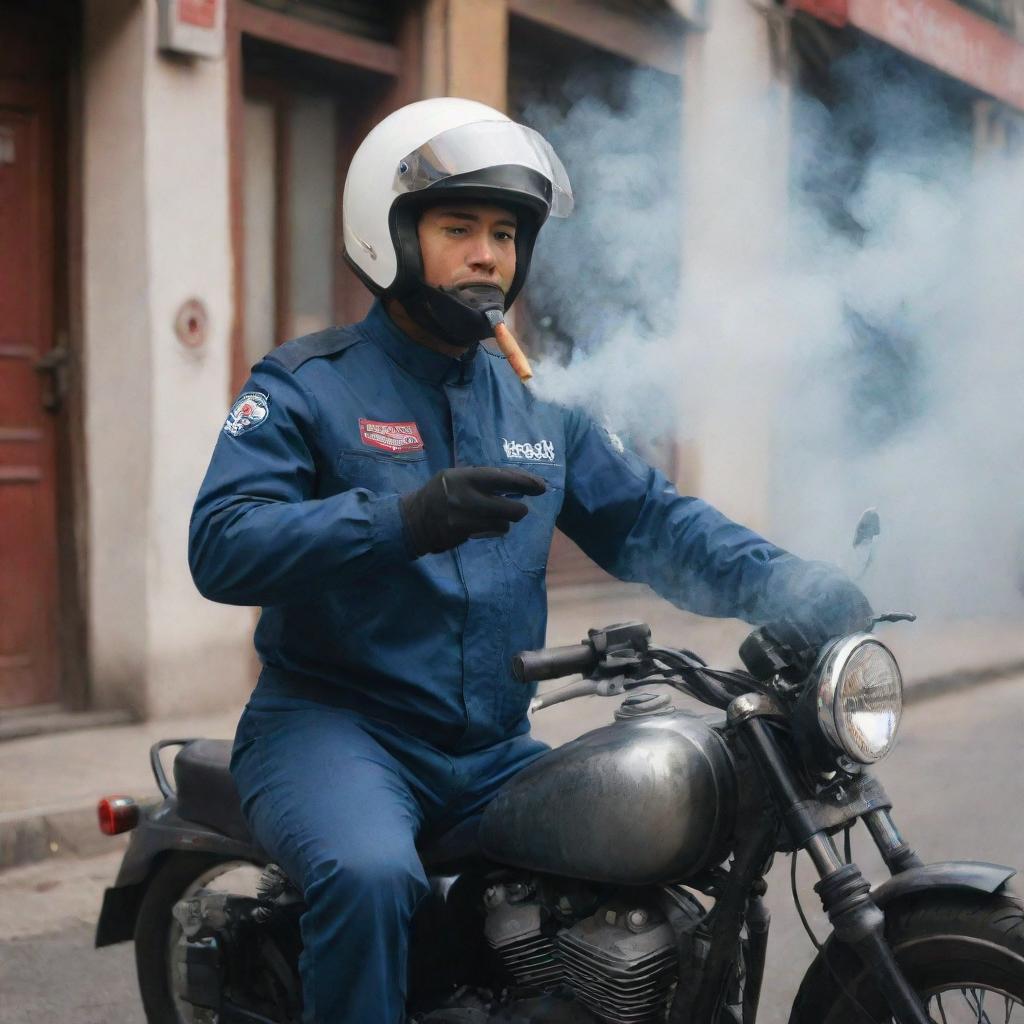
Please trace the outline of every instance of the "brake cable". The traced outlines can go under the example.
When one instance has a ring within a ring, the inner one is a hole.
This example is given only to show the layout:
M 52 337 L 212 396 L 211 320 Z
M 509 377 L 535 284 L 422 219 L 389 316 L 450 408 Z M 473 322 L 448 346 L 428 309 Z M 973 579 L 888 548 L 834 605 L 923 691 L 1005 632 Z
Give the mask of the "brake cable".
M 794 849 L 791 858 L 790 880 L 792 895 L 799 918 L 808 937 L 817 952 L 822 958 L 824 965 L 843 994 L 868 1024 L 877 1024 L 876 1020 L 856 998 L 849 991 L 830 961 L 830 949 L 818 941 L 805 914 L 800 900 L 796 882 L 796 866 L 799 849 Z

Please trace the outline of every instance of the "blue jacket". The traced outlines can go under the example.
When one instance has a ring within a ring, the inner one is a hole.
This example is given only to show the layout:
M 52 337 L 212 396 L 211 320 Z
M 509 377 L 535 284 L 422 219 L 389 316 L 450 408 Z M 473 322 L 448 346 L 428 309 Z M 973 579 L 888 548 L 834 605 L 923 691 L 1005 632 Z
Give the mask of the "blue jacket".
M 546 560 L 556 524 L 604 569 L 622 579 L 643 582 L 682 608 L 710 616 L 738 616 L 757 623 L 773 617 L 771 576 L 794 558 L 696 498 L 680 496 L 671 484 L 583 414 L 541 401 L 522 385 L 503 358 L 481 347 L 462 361 L 436 353 L 406 338 L 377 303 L 364 322 L 289 341 L 258 363 L 226 422 L 195 505 L 190 530 L 189 563 L 200 593 L 214 601 L 263 607 L 254 642 L 264 666 L 260 691 L 305 696 L 358 710 L 454 752 L 477 749 L 528 729 L 526 710 L 534 689 L 512 679 L 509 660 L 520 650 L 542 647 L 546 636 Z M 545 495 L 526 499 L 530 511 L 504 538 L 472 539 L 448 552 L 412 558 L 403 530 L 398 496 L 424 484 L 436 471 L 457 465 L 516 466 L 539 475 L 548 483 Z

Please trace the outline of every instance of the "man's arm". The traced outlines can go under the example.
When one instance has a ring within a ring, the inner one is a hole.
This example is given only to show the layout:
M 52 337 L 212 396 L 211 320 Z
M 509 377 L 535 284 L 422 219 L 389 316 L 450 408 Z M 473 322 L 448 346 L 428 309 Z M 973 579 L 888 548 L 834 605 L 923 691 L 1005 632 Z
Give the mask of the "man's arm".
M 260 362 L 242 392 L 266 395 L 266 416 L 234 434 L 222 430 L 193 510 L 189 538 L 189 566 L 198 589 L 206 597 L 223 603 L 266 606 L 308 596 L 319 589 L 334 587 L 377 568 L 410 559 L 396 494 L 380 495 L 359 487 L 324 498 L 315 498 L 317 481 L 316 451 L 317 413 L 313 399 L 292 373 L 271 359 Z
M 785 617 L 830 615 L 828 608 L 798 608 L 807 603 L 843 604 L 825 629 L 846 632 L 846 623 L 871 610 L 855 586 L 831 566 L 801 560 L 731 520 L 700 499 L 680 495 L 663 474 L 651 468 L 580 412 L 566 412 L 567 463 L 566 496 L 558 524 L 597 564 L 620 579 L 644 583 L 681 608 L 707 616 L 740 618 L 755 624 Z M 845 604 L 848 600 L 858 607 L 848 616 Z

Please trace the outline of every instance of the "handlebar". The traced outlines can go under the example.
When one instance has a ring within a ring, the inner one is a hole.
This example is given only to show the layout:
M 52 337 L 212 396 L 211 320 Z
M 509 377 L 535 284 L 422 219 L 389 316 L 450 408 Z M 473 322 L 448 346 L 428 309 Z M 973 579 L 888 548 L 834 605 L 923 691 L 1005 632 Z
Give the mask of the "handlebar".
M 513 658 L 512 669 L 514 678 L 523 683 L 529 683 L 558 678 L 578 673 L 585 674 L 591 671 L 598 663 L 598 655 L 591 642 L 583 643 L 520 653 Z
M 624 622 L 588 631 L 588 637 L 578 644 L 522 652 L 513 658 L 512 669 L 514 678 L 523 683 L 530 683 L 562 677 L 578 673 L 586 675 L 596 669 L 603 659 L 609 659 L 618 654 L 634 654 L 647 648 L 651 634 L 650 628 L 646 623 Z

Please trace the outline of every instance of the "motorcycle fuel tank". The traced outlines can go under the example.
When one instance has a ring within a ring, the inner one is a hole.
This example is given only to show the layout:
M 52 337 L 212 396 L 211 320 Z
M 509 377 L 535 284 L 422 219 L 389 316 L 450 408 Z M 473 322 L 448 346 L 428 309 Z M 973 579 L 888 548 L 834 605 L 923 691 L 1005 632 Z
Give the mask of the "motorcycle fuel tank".
M 626 720 L 592 731 L 542 757 L 506 784 L 487 807 L 481 822 L 480 836 L 485 855 L 502 863 L 545 873 L 615 884 L 635 885 L 681 881 L 724 859 L 728 852 L 736 814 L 736 778 L 732 758 L 722 737 L 700 717 L 677 710 L 669 714 Z

